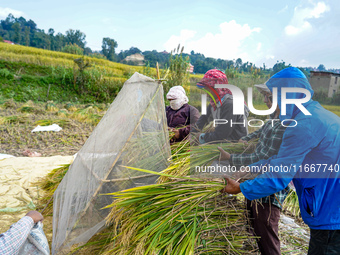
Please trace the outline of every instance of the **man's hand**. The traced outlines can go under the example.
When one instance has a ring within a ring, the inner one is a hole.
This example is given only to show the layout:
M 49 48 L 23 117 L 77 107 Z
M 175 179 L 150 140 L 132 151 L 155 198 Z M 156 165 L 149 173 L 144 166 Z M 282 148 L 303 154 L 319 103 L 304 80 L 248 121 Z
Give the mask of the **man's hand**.
M 174 132 L 174 136 L 177 140 L 178 139 L 180 138 L 180 134 L 178 129 L 173 129 L 172 131 Z
M 239 139 L 238 143 L 242 143 L 246 145 L 248 145 L 248 142 L 244 140 L 240 139 Z
M 219 160 L 223 161 L 224 160 L 229 160 L 230 158 L 230 154 L 222 149 L 221 147 L 217 147 L 220 152 L 220 155 Z
M 38 211 L 32 211 L 28 212 L 25 216 L 28 216 L 32 218 L 35 224 L 36 223 L 40 221 L 43 221 L 44 218 L 43 217 Z
M 224 193 L 233 194 L 237 194 L 241 192 L 240 187 L 240 183 L 233 180 L 229 178 L 225 178 L 226 182 L 226 184 L 225 188 L 224 188 L 219 192 Z

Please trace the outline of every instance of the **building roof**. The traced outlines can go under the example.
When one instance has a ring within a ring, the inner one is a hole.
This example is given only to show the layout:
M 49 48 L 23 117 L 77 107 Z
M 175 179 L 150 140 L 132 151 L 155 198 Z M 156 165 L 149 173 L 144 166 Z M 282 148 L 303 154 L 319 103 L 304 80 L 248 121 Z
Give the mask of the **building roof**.
M 331 72 L 325 71 L 310 71 L 311 75 L 316 76 L 327 76 L 329 75 L 340 76 L 340 74 L 338 73 Z
M 14 45 L 14 42 L 7 40 L 3 40 L 4 43 L 6 43 Z

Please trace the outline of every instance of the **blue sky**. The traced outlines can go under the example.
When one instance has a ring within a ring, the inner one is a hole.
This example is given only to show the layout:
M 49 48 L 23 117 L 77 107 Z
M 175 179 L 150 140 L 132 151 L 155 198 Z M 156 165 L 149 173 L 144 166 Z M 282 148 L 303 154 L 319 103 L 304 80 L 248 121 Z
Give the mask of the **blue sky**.
M 180 42 L 185 48 L 185 52 L 195 51 L 210 57 L 232 60 L 241 57 L 243 62 L 250 61 L 261 67 L 264 62 L 269 67 L 282 60 L 295 66 L 311 66 L 316 67 L 320 64 L 324 64 L 328 68 L 340 68 L 340 6 L 337 0 L 322 0 L 252 1 L 248 0 L 238 1 L 234 0 L 214 1 L 201 0 L 195 1 L 128 1 L 104 0 L 90 1 L 82 0 L 36 1 L 18 0 L 6 1 L 0 0 L 0 19 L 5 18 L 10 12 L 16 17 L 22 16 L 35 21 L 40 29 L 54 28 L 56 32 L 65 33 L 69 28 L 78 29 L 86 34 L 87 45 L 94 50 L 100 50 L 103 36 L 115 39 L 118 43 L 117 52 L 128 49 L 133 46 L 143 50 L 172 51 Z

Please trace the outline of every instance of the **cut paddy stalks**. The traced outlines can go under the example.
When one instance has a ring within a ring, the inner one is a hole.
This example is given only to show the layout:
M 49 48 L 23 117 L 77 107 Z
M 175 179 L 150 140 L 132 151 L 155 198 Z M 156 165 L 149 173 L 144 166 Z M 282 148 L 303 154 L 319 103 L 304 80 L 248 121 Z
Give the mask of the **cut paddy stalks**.
M 138 187 L 110 194 L 114 197 L 115 201 L 107 207 L 112 208 L 107 220 L 108 224 L 113 224 L 115 233 L 112 242 L 113 246 L 107 246 L 106 254 L 218 254 L 245 254 L 253 252 L 252 239 L 246 228 L 246 220 L 244 204 L 239 201 L 235 196 L 222 195 L 219 191 L 224 187 L 223 181 L 218 179 L 212 180 L 205 180 L 187 177 L 178 177 L 146 170 L 131 168 L 139 171 L 161 175 L 172 178 L 169 182 Z

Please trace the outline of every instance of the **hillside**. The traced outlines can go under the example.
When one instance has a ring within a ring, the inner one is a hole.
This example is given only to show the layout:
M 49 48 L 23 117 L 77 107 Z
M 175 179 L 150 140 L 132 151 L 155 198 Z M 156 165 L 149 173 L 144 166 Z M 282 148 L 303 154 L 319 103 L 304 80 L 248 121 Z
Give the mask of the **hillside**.
M 106 60 L 71 54 L 16 45 L 11 45 L 4 43 L 0 43 L 0 81 L 1 85 L 0 92 L 0 100 L 12 98 L 16 101 L 24 102 L 28 100 L 39 101 L 44 101 L 51 100 L 59 102 L 66 101 L 86 103 L 93 102 L 111 102 L 112 100 L 128 77 L 136 71 L 143 73 L 143 67 L 132 66 L 116 63 Z M 155 72 L 155 70 L 150 68 L 149 72 Z

